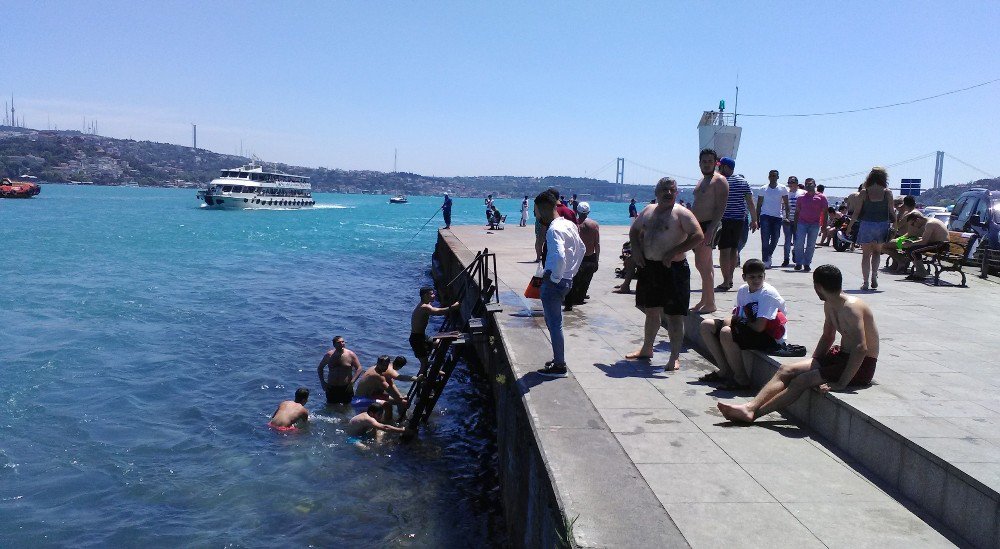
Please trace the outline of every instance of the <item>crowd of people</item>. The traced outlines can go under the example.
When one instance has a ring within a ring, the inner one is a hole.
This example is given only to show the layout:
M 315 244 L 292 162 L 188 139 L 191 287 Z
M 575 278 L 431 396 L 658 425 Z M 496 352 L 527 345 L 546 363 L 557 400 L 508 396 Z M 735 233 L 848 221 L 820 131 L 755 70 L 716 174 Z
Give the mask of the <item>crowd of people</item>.
M 813 178 L 788 177 L 785 186 L 779 185 L 779 170 L 770 170 L 767 184 L 754 190 L 743 175 L 735 173 L 736 162 L 707 148 L 699 152 L 700 179 L 693 190 L 694 200 L 688 205 L 678 200 L 678 183 L 668 176 L 657 181 L 652 202 L 640 209 L 633 198 L 629 205 L 629 241 L 623 250 L 625 280 L 614 291 L 631 294 L 631 280 L 636 280 L 635 304 L 645 315 L 642 345 L 624 357 L 632 361 L 653 359 L 655 341 L 665 315 L 670 348 L 665 370 L 679 370 L 684 336 L 684 317 L 691 313 L 707 315 L 719 310 L 716 293 L 731 292 L 743 249 L 750 235 L 760 229 L 761 257 L 745 260 L 732 314 L 727 319 L 707 318 L 699 326 L 700 336 L 719 369 L 699 378 L 726 390 L 743 391 L 750 389 L 749 373 L 742 359 L 742 350 L 776 351 L 786 346 L 786 301 L 766 279 L 766 271 L 775 267 L 779 240 L 784 236 L 782 267 L 812 274 L 814 290 L 824 306 L 825 318 L 822 335 L 809 359 L 783 366 L 752 400 L 744 404 L 719 403 L 719 410 L 729 420 L 747 422 L 788 405 L 807 389 L 834 390 L 871 383 L 879 351 L 879 337 L 871 308 L 861 299 L 843 292 L 843 274 L 833 264 L 812 268 L 816 247 L 831 244 L 838 233 L 851 236 L 851 246 L 862 248 L 862 291 L 876 290 L 882 253 L 890 255 L 892 265 L 887 270 L 917 281 L 928 276 L 922 254 L 948 242 L 948 230 L 941 221 L 923 216 L 910 196 L 893 198 L 885 168 L 874 167 L 862 185 L 835 208 Z M 600 265 L 600 224 L 592 218 L 590 204 L 573 195 L 569 200 L 552 187 L 530 199 L 526 194 L 521 202 L 519 227 L 527 226 L 529 208 L 535 216 L 535 261 L 541 264 L 539 293 L 553 354 L 537 374 L 560 378 L 568 375 L 562 314 L 586 303 L 590 284 Z M 329 405 L 351 405 L 356 412 L 345 428 L 352 440 L 375 431 L 403 432 L 392 423 L 393 409 L 402 411 L 409 404 L 394 382 L 421 379 L 399 373 L 407 359 L 382 355 L 367 371 L 339 335 L 318 366 L 319 381 Z M 435 307 L 433 288 L 420 289 L 420 301 L 412 312 L 410 345 L 424 372 L 435 341 L 425 335 L 430 316 L 448 314 L 459 306 Z M 308 419 L 309 388 L 299 387 L 292 400 L 281 403 L 268 424 L 277 429 L 292 429 Z M 686 258 L 691 250 L 700 283 L 699 301 L 691 307 L 691 269 Z M 496 224 L 502 217 L 491 195 L 485 199 L 487 224 Z M 718 248 L 722 281 L 716 286 L 713 251 Z M 450 228 L 452 200 L 445 194 L 445 229 Z
M 626 280 L 614 291 L 631 294 L 631 279 L 636 280 L 635 303 L 645 314 L 642 345 L 624 358 L 631 360 L 653 359 L 655 341 L 665 315 L 670 348 L 665 370 L 678 370 L 684 335 L 684 317 L 690 313 L 709 314 L 718 310 L 716 292 L 731 292 L 741 252 L 750 234 L 761 231 L 761 256 L 742 263 L 742 280 L 730 318 L 706 318 L 699 327 L 701 337 L 719 369 L 700 378 L 703 382 L 738 391 L 750 389 L 750 376 L 742 360 L 741 350 L 779 351 L 786 348 L 786 308 L 778 289 L 765 281 L 767 270 L 775 267 L 774 252 L 784 234 L 784 257 L 780 266 L 812 275 L 814 290 L 824 306 L 825 319 L 822 334 L 810 358 L 783 366 L 750 402 L 742 404 L 719 403 L 720 412 L 732 421 L 748 422 L 791 403 L 809 387 L 824 391 L 871 384 L 879 352 L 878 332 L 872 311 L 861 298 L 844 293 L 843 273 L 834 265 L 813 266 L 816 247 L 829 243 L 835 230 L 849 232 L 858 224 L 855 245 L 862 247 L 863 291 L 878 288 L 877 271 L 883 251 L 892 252 L 899 270 L 913 262 L 913 278 L 927 276 L 919 253 L 948 239 L 942 223 L 919 214 L 911 197 L 903 197 L 898 208 L 888 186 L 888 175 L 882 167 L 873 168 L 861 187 L 838 207 L 831 206 L 822 186 L 807 177 L 800 189 L 798 177 L 790 176 L 785 187 L 779 185 L 779 170 L 770 170 L 767 184 L 753 190 L 744 177 L 735 173 L 735 161 L 706 148 L 698 154 L 702 177 L 695 187 L 693 204 L 680 205 L 676 180 L 666 177 L 656 183 L 654 200 L 640 210 L 633 199 L 628 206 L 631 225 L 624 255 Z M 554 356 L 537 373 L 553 378 L 567 375 L 562 315 L 567 296 L 587 294 L 574 289 L 587 256 L 594 252 L 583 237 L 586 220 L 575 201 L 566 202 L 553 188 L 535 197 L 536 256 L 544 264 L 541 300 Z M 701 286 L 699 301 L 691 307 L 691 272 L 686 252 L 692 251 Z M 716 286 L 713 250 L 718 248 L 723 281 Z

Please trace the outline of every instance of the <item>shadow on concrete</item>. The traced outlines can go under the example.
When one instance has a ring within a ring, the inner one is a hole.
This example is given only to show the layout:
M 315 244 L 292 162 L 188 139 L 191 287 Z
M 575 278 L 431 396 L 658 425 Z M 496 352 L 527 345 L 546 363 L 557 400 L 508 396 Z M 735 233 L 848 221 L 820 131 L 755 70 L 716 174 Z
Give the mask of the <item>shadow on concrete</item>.
M 596 363 L 592 364 L 611 378 L 622 378 L 633 377 L 655 379 L 667 379 L 668 377 L 662 366 L 656 366 L 645 360 L 633 360 L 623 359 L 612 364 Z
M 558 378 L 545 376 L 533 371 L 522 376 L 518 381 L 519 392 L 522 396 L 530 392 L 530 389 L 545 382 L 557 380 L 566 378 Z

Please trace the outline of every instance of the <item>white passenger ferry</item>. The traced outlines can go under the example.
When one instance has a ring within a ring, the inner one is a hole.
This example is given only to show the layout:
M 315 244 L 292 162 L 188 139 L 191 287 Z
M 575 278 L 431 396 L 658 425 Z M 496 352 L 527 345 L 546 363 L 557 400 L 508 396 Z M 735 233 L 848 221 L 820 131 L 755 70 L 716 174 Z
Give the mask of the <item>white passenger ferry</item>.
M 265 172 L 259 164 L 252 163 L 240 168 L 222 171 L 220 177 L 212 180 L 207 189 L 197 192 L 197 198 L 204 201 L 209 208 L 220 209 L 295 209 L 312 207 L 316 204 L 311 195 L 311 187 L 308 177 L 272 172 Z

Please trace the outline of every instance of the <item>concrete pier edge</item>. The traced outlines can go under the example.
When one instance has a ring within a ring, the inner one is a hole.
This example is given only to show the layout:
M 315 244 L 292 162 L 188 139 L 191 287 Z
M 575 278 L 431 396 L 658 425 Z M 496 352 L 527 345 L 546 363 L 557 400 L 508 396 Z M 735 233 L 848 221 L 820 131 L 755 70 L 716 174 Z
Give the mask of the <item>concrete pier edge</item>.
M 547 384 L 533 370 L 546 359 L 550 344 L 531 316 L 514 317 L 509 306 L 500 315 L 484 315 L 489 340 L 473 343 L 487 376 L 496 383 L 491 383 L 497 416 L 497 442 L 506 525 L 513 541 L 518 547 L 691 547 L 625 452 L 574 378 L 560 379 L 558 384 Z M 432 271 L 438 290 L 445 300 L 463 293 L 462 317 L 467 320 L 480 295 L 471 276 L 460 276 L 451 287 L 443 286 L 461 272 L 477 255 L 449 232 L 440 231 L 434 255 Z M 511 337 L 537 337 L 538 356 L 518 357 L 506 340 Z M 585 515 L 574 511 L 580 501 L 586 509 L 606 512 Z M 583 449 L 588 459 L 574 459 Z M 466 286 L 464 293 L 454 286 Z M 587 482 L 573 481 L 583 477 Z

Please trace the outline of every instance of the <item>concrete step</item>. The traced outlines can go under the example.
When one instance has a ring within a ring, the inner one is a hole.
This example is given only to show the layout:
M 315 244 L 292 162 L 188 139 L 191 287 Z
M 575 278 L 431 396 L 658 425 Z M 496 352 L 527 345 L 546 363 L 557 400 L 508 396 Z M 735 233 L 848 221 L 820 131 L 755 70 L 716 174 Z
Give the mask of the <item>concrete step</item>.
M 883 390 L 877 384 L 856 393 L 821 393 L 809 391 L 784 413 L 809 427 L 874 475 L 888 487 L 901 493 L 931 517 L 947 526 L 974 547 L 1000 548 L 1000 497 L 996 484 L 990 485 L 948 459 L 949 454 L 964 450 L 988 455 L 1000 452 L 1000 448 L 975 442 L 973 438 L 963 437 L 957 428 L 936 418 L 913 415 L 909 412 L 885 409 L 887 405 L 906 406 L 904 400 L 876 397 Z M 791 363 L 804 359 L 773 357 L 757 351 L 743 351 L 743 358 L 755 388 L 763 386 L 783 363 Z M 686 341 L 707 359 L 713 360 L 702 342 L 698 328 L 703 316 L 691 314 L 686 318 Z

